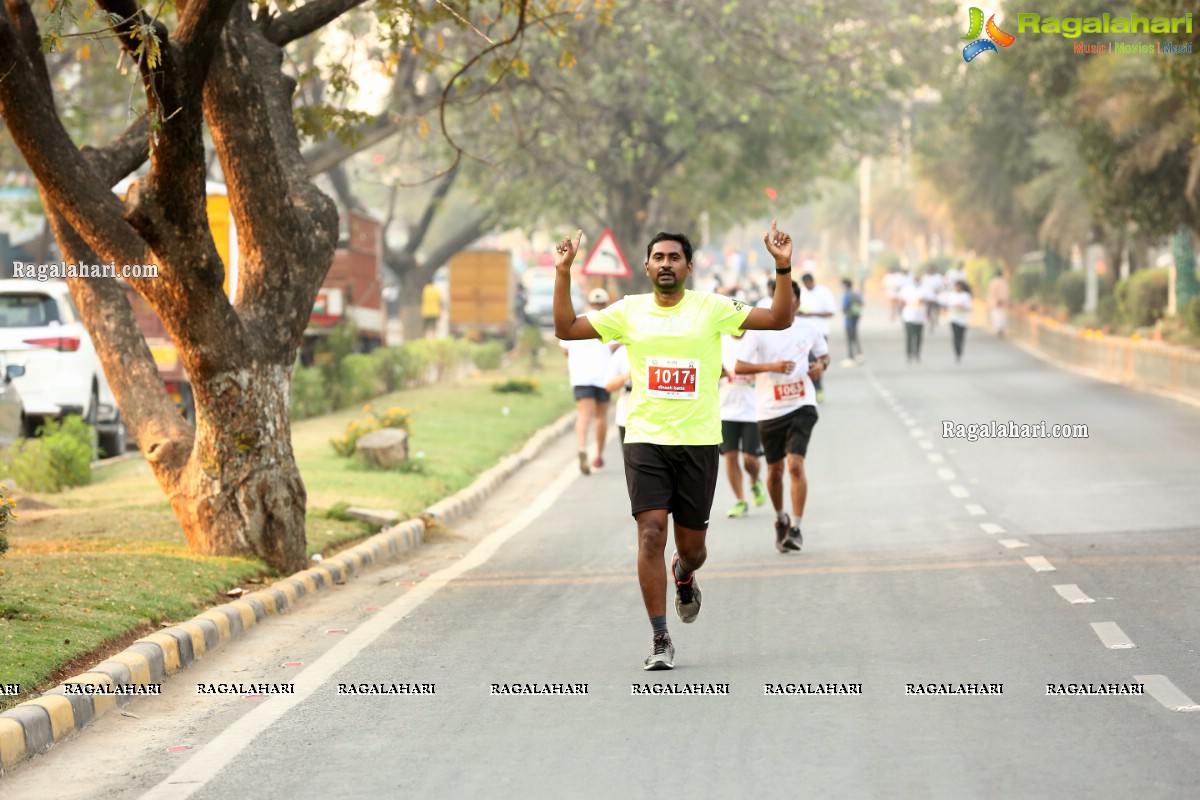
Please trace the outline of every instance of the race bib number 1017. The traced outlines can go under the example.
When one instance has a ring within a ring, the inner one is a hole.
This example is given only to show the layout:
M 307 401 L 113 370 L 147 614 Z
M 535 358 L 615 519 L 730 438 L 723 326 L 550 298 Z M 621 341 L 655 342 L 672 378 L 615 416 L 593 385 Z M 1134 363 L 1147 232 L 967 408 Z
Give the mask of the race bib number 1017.
M 647 396 L 657 398 L 693 400 L 697 398 L 698 375 L 699 363 L 697 359 L 684 359 L 649 357 L 647 361 Z

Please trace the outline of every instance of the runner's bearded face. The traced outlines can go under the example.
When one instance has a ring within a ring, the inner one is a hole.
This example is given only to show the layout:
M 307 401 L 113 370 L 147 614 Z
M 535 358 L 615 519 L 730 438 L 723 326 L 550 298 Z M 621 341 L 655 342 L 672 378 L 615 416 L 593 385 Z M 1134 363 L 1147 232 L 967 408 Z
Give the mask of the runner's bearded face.
M 646 271 L 657 294 L 673 294 L 683 290 L 687 278 L 691 271 L 691 264 L 686 262 L 681 242 L 665 240 L 654 244 L 646 264 Z

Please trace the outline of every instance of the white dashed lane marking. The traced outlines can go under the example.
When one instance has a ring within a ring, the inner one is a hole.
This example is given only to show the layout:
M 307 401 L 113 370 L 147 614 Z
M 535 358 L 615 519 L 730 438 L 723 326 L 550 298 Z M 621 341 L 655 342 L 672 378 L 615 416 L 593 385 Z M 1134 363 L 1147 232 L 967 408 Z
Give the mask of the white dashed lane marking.
M 931 463 L 936 464 L 940 464 L 944 462 L 944 457 L 941 453 L 931 452 L 927 454 L 927 458 Z
M 995 523 L 980 523 L 980 527 L 985 533 L 992 534 L 1001 534 L 1007 531 L 1001 526 Z
M 924 449 L 929 450 L 933 449 L 934 445 L 932 441 L 922 439 L 917 442 L 918 446 Z
M 960 485 L 950 485 L 948 488 L 952 496 L 959 499 L 964 499 L 969 497 L 970 495 L 969 491 L 964 487 Z
M 1090 625 L 1105 646 L 1110 649 L 1131 649 L 1136 647 L 1132 641 L 1115 622 L 1097 622 Z
M 1010 549 L 1016 549 L 1031 546 L 1028 544 L 1016 539 L 999 539 L 998 543 L 1004 547 Z
M 1048 560 L 1041 556 L 1027 556 L 1022 559 L 1035 571 L 1040 572 L 1045 572 L 1056 571 L 1056 569 Z
M 937 472 L 938 476 L 943 480 L 950 481 L 956 479 L 956 474 L 952 469 L 943 467 L 938 469 Z
M 1134 675 L 1134 680 L 1143 685 L 1146 693 L 1152 697 L 1167 709 L 1178 712 L 1200 712 L 1200 707 L 1170 681 L 1165 675 Z
M 981 505 L 975 504 L 967 504 L 965 508 L 968 514 L 972 516 L 984 516 L 987 512 Z
M 1086 604 L 1095 603 L 1094 599 L 1084 593 L 1077 585 L 1071 584 L 1065 585 L 1056 585 L 1052 588 L 1064 599 L 1073 604 Z

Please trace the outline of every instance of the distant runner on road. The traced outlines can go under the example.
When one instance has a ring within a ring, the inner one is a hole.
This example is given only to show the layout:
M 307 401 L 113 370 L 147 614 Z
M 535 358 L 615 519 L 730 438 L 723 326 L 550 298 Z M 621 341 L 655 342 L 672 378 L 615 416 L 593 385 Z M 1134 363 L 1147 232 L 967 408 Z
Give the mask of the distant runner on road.
M 805 462 L 809 440 L 818 418 L 816 394 L 814 384 L 829 364 L 829 352 L 826 338 L 802 318 L 797 318 L 787 330 L 748 333 L 742 344 L 735 370 L 739 375 L 756 375 L 756 390 L 758 427 L 767 465 L 767 488 L 775 513 L 775 546 L 780 553 L 799 552 L 803 546 L 801 525 L 807 497 Z M 786 469 L 790 476 L 791 517 L 784 509 L 783 476 Z M 796 282 L 791 283 L 797 309 L 800 303 L 801 289 Z
M 744 330 L 781 330 L 792 324 L 793 306 L 787 276 L 781 280 L 770 309 L 753 308 L 725 296 L 684 289 L 693 268 L 693 248 L 685 234 L 661 232 L 650 241 L 644 267 L 654 292 L 628 296 L 604 309 L 577 318 L 570 298 L 570 269 L 583 235 L 579 230 L 574 240 L 565 237 L 556 247 L 554 306 L 555 334 L 562 340 L 598 338 L 626 344 L 633 382 L 623 450 L 628 491 L 638 533 L 638 577 L 653 633 L 652 651 L 643 664 L 645 670 L 673 669 L 674 648 L 666 625 L 666 547 L 668 535 L 668 515 L 673 515 L 676 551 L 671 566 L 676 589 L 675 610 L 685 624 L 695 620 L 702 604 L 695 572 L 706 560 L 705 538 L 719 471 L 721 430 L 718 383 L 721 373 L 721 335 Z M 792 239 L 773 224 L 763 239 L 781 277 L 791 273 Z

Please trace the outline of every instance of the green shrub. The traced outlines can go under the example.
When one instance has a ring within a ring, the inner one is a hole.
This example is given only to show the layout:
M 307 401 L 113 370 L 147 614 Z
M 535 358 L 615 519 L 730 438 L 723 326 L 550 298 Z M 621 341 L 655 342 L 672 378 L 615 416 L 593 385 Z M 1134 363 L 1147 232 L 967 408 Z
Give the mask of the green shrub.
M 371 353 L 371 357 L 376 363 L 379 376 L 385 392 L 391 392 L 406 386 L 411 368 L 412 357 L 404 346 L 391 346 L 377 349 Z
M 1123 320 L 1134 327 L 1145 327 L 1154 325 L 1165 313 L 1167 305 L 1169 269 L 1141 269 L 1129 277 L 1118 282 L 1115 289 L 1116 300 Z
M 1060 275 L 1057 284 L 1057 295 L 1059 300 L 1066 308 L 1069 314 L 1073 315 L 1082 313 L 1086 299 L 1086 274 L 1081 271 L 1070 271 Z
M 1039 265 L 1022 265 L 1012 276 L 1010 288 L 1011 300 L 1015 303 L 1027 302 L 1042 294 L 1044 279 L 1044 268 Z
M 41 434 L 37 439 L 16 439 L 0 466 L 0 470 L 13 478 L 19 487 L 38 492 L 58 492 L 67 487 L 86 485 L 90 482 L 94 432 L 78 415 L 71 415 L 61 421 L 49 420 L 40 428 Z
M 1183 316 L 1184 320 L 1193 335 L 1200 337 L 1200 296 L 1192 298 L 1184 308 Z
M 330 398 L 321 369 L 298 367 L 294 369 L 291 379 L 289 405 L 292 419 L 298 420 L 320 415 L 330 411 Z
M 383 393 L 384 389 L 377 359 L 365 354 L 350 354 L 343 359 L 341 370 L 347 399 L 350 404 L 365 402 Z
M 474 365 L 482 370 L 491 370 L 498 369 L 501 365 L 504 352 L 503 344 L 498 341 L 491 341 L 476 345 L 473 356 Z
M 405 344 L 410 349 L 418 363 L 419 370 L 414 377 L 416 384 L 439 379 L 444 375 L 451 372 L 460 365 L 470 362 L 476 345 L 466 339 L 458 338 L 445 338 L 441 339 L 421 339 Z
M 11 521 L 17 517 L 14 507 L 16 503 L 10 498 L 6 497 L 4 487 L 0 485 L 0 557 L 3 557 L 9 548 L 8 533 Z M 0 570 L 0 576 L 4 572 Z

